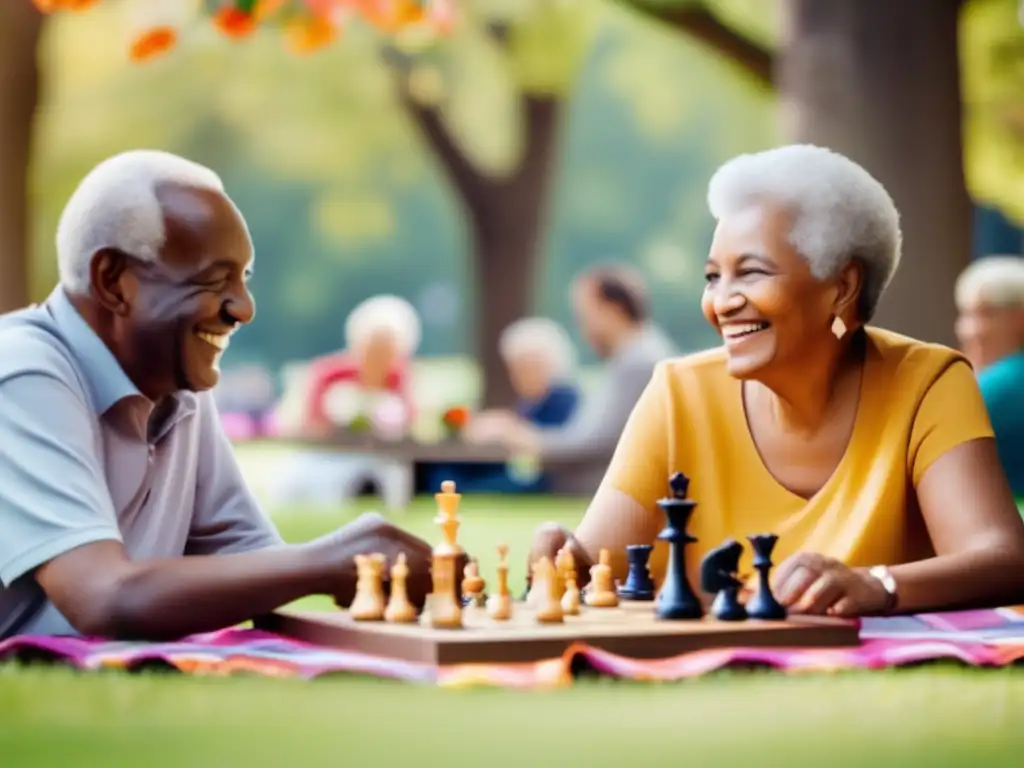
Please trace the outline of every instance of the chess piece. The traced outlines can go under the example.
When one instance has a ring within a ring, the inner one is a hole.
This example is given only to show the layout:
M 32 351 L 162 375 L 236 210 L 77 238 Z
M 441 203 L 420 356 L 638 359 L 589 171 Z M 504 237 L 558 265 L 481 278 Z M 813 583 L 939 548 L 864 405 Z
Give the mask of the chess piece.
M 564 547 L 556 554 L 555 565 L 557 572 L 557 578 L 558 596 L 559 600 L 565 592 L 569 579 L 576 580 L 575 560 L 571 551 L 568 547 Z
M 730 539 L 708 553 L 701 562 L 700 572 L 701 589 L 707 593 L 716 595 L 711 607 L 712 616 L 721 621 L 741 621 L 747 618 L 747 612 L 738 597 L 742 582 L 737 576 L 739 561 L 743 551 L 743 545 L 734 539 Z
M 770 570 L 773 566 L 771 555 L 778 539 L 778 535 L 770 534 L 758 534 L 747 537 L 754 551 L 753 567 L 758 571 L 758 588 L 747 604 L 746 609 L 750 618 L 764 620 L 782 620 L 786 618 L 788 613 L 785 607 L 778 602 L 772 593 L 769 576 Z
M 566 580 L 565 589 L 561 599 L 561 605 L 564 615 L 571 616 L 580 615 L 581 595 L 580 590 L 577 584 L 575 575 L 569 575 Z
M 407 582 L 409 571 L 406 555 L 403 551 L 398 557 L 390 572 L 391 578 L 390 596 L 384 612 L 384 620 L 391 623 L 414 623 L 418 615 L 416 608 L 409 599 L 407 588 Z
M 479 566 L 476 560 L 472 560 L 466 566 L 464 570 L 464 576 L 461 587 L 462 601 L 464 606 L 468 606 L 479 607 L 483 606 L 486 598 L 484 594 L 485 582 L 483 578 L 479 575 Z
M 508 586 L 508 570 L 507 557 L 508 549 L 507 545 L 499 545 L 498 550 L 500 560 L 497 570 L 497 591 L 487 599 L 487 612 L 491 619 L 498 621 L 505 621 L 510 619 L 512 615 L 512 601 Z
M 461 581 L 457 578 L 458 564 L 465 559 L 465 552 L 457 541 L 457 533 L 461 522 L 458 516 L 458 509 L 462 494 L 456 493 L 454 481 L 444 481 L 441 486 L 441 492 L 434 495 L 439 509 L 434 521 L 441 529 L 444 538 L 433 550 L 431 568 L 432 590 L 427 600 L 427 608 L 422 617 L 422 622 L 435 628 L 457 629 L 462 627 Z
M 586 605 L 597 608 L 605 608 L 618 606 L 619 601 L 615 588 L 610 560 L 610 552 L 606 549 L 601 549 L 599 555 L 599 562 L 590 568 L 591 579 L 590 588 L 587 592 L 585 599 Z
M 664 582 L 657 597 L 656 617 L 663 620 L 695 620 L 703 617 L 703 607 L 688 581 L 685 554 L 685 546 L 698 540 L 688 533 L 687 527 L 696 503 L 687 498 L 689 480 L 682 472 L 675 472 L 669 480 L 671 495 L 656 502 L 666 517 L 666 526 L 658 535 L 659 540 L 667 541 L 670 547 L 668 563 Z
M 550 558 L 544 557 L 534 565 L 534 589 L 538 594 L 539 603 L 535 615 L 536 621 L 540 623 L 562 623 L 564 616 L 558 592 L 557 575 L 556 569 Z
M 648 569 L 648 562 L 653 549 L 653 545 L 631 545 L 626 548 L 629 567 L 626 583 L 618 589 L 619 596 L 625 600 L 642 601 L 649 601 L 654 599 L 655 586 Z
M 381 621 L 384 617 L 385 601 L 382 582 L 382 573 L 385 561 L 384 556 L 379 554 L 369 555 L 360 554 L 355 557 L 357 569 L 357 578 L 356 593 L 349 610 L 350 615 L 354 621 Z

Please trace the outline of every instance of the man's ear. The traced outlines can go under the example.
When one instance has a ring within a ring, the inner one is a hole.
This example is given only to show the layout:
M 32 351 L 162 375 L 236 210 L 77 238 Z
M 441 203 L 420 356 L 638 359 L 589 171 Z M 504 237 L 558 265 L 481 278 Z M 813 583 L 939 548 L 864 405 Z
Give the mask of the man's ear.
M 96 253 L 90 263 L 90 280 L 95 299 L 105 309 L 115 314 L 123 316 L 129 313 L 131 288 L 126 285 L 128 260 L 124 253 L 113 249 L 103 249 Z
M 859 260 L 854 259 L 841 270 L 835 281 L 836 295 L 832 309 L 832 313 L 837 317 L 843 317 L 847 325 L 851 325 L 857 318 L 857 304 L 863 288 L 864 267 Z

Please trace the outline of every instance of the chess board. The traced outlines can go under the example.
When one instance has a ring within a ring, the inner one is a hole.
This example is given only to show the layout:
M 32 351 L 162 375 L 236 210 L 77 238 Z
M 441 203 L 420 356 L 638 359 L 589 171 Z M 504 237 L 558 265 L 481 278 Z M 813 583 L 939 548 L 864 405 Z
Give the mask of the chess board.
M 539 624 L 524 603 L 516 603 L 511 620 L 494 622 L 483 609 L 472 606 L 464 609 L 462 629 L 434 629 L 426 625 L 353 621 L 345 611 L 315 613 L 283 610 L 257 620 L 256 627 L 302 641 L 361 653 L 435 665 L 533 662 L 557 657 L 577 641 L 615 654 L 635 658 L 665 658 L 702 649 L 728 647 L 844 647 L 859 645 L 858 622 L 826 617 L 792 617 L 780 622 L 749 620 L 737 622 L 721 622 L 709 617 L 695 621 L 662 621 L 655 618 L 652 602 L 624 602 L 614 608 L 582 607 L 579 616 L 566 616 L 563 624 Z

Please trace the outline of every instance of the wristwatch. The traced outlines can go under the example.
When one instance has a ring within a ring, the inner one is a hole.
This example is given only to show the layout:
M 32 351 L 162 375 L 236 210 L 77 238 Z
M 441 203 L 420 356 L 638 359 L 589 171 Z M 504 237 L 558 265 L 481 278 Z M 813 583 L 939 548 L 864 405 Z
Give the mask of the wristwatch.
M 897 584 L 888 567 L 882 565 L 878 565 L 868 569 L 868 574 L 880 582 L 888 596 L 888 601 L 884 609 L 885 614 L 893 612 L 896 608 L 898 603 L 898 597 Z

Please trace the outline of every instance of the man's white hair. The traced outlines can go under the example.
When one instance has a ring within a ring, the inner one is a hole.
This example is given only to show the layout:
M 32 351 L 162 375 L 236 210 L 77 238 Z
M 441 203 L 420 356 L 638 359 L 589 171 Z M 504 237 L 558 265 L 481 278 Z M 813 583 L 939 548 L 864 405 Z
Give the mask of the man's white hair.
M 860 319 L 866 323 L 870 320 L 900 261 L 902 244 L 899 213 L 886 188 L 862 167 L 843 155 L 825 148 L 805 144 L 791 145 L 736 157 L 720 167 L 710 181 L 707 196 L 708 207 L 717 221 L 753 205 L 775 206 L 795 216 L 788 240 L 808 262 L 813 275 L 821 280 L 833 277 L 852 260 L 859 260 L 864 270 L 864 282 L 860 299 Z
M 955 286 L 955 303 L 958 309 L 963 310 L 977 303 L 999 308 L 1024 308 L 1024 257 L 1012 255 L 993 255 L 976 260 L 961 273 Z
M 400 297 L 386 294 L 372 297 L 357 305 L 350 313 L 346 321 L 345 333 L 347 346 L 351 348 L 357 346 L 379 331 L 387 331 L 391 333 L 404 356 L 411 356 L 417 351 L 421 337 L 421 326 L 418 314 L 410 302 Z
M 164 217 L 156 192 L 161 184 L 172 184 L 224 192 L 222 181 L 214 171 L 186 159 L 166 152 L 151 150 L 132 150 L 114 156 L 102 162 L 86 175 L 69 198 L 58 223 L 56 241 L 60 283 L 69 291 L 81 293 L 89 290 L 91 261 L 97 252 L 106 249 L 115 249 L 142 260 L 153 261 L 158 258 L 165 241 Z
M 576 349 L 567 331 L 558 323 L 547 318 L 533 317 L 519 320 L 511 324 L 503 331 L 499 343 L 499 353 L 507 361 L 525 354 L 538 355 L 550 366 L 550 370 L 555 377 L 563 377 L 568 375 L 574 370 L 577 360 Z

